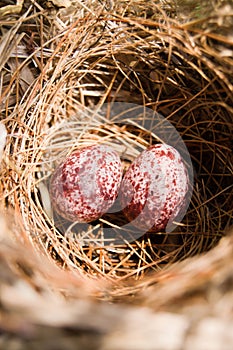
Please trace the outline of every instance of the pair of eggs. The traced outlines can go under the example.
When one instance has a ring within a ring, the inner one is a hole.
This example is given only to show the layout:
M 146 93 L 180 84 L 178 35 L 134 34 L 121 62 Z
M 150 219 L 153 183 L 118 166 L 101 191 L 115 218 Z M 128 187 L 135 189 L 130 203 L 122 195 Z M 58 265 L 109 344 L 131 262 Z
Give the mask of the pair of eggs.
M 146 231 L 150 229 L 161 230 L 165 229 L 167 224 L 177 216 L 184 204 L 189 182 L 187 171 L 181 156 L 177 150 L 168 144 L 157 144 L 151 146 L 140 154 L 130 166 L 123 176 L 122 164 L 118 153 L 108 146 L 102 145 L 89 146 L 77 150 L 66 158 L 57 168 L 51 177 L 50 190 L 51 201 L 54 209 L 59 215 L 68 220 L 83 223 L 94 221 L 106 213 L 113 204 L 118 196 L 125 216 L 134 226 Z

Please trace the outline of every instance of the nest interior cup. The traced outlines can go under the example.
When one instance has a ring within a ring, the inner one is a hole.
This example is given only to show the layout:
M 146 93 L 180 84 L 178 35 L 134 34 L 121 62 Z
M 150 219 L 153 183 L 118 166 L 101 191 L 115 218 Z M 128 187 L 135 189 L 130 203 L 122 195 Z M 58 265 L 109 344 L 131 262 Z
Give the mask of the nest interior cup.
M 133 20 L 130 15 L 120 16 L 113 13 L 95 15 L 87 14 L 47 41 L 32 54 L 30 65 L 40 72 L 31 87 L 6 119 L 6 123 L 13 136 L 6 146 L 6 155 L 10 160 L 4 174 L 2 185 L 7 205 L 17 209 L 22 219 L 23 225 L 33 245 L 45 253 L 64 269 L 78 270 L 85 275 L 123 281 L 128 278 L 140 279 L 146 275 L 165 269 L 173 263 L 209 250 L 219 242 L 232 218 L 232 111 L 231 107 L 233 87 L 230 72 L 233 66 L 232 58 L 219 56 L 222 38 L 214 50 L 207 50 L 211 39 L 206 32 L 207 46 L 203 46 L 200 38 L 187 33 L 186 26 L 179 27 L 162 12 L 163 19 L 159 23 L 152 18 Z M 111 145 L 119 154 L 126 169 L 139 153 L 150 145 L 159 142 L 166 142 L 177 147 L 186 163 L 192 185 L 188 206 L 172 232 L 147 232 L 141 236 L 135 235 L 132 226 L 123 234 L 118 228 L 125 225 L 124 217 L 117 212 L 107 214 L 90 224 L 76 224 L 64 220 L 53 212 L 49 195 L 49 182 L 54 169 L 67 154 L 80 147 L 101 143 Z M 153 124 L 157 116 L 161 116 L 165 124 Z M 38 55 L 43 56 L 43 66 L 38 68 Z M 5 103 L 9 105 L 12 97 L 9 92 Z M 105 237 L 102 232 L 108 232 L 109 236 Z
M 190 184 L 192 183 L 193 175 L 191 160 L 187 149 L 179 134 L 176 130 L 167 120 L 150 109 L 130 103 L 115 103 L 110 106 L 111 114 L 110 119 L 106 119 L 105 115 L 109 105 L 103 105 L 98 115 L 88 110 L 81 112 L 81 118 L 77 114 L 73 119 L 61 124 L 51 135 L 48 142 L 48 150 L 44 155 L 44 171 L 39 177 L 44 178 L 60 163 L 60 149 L 68 151 L 75 139 L 78 145 L 89 145 L 101 142 L 117 151 L 126 169 L 132 161 L 140 152 L 153 142 L 170 142 L 181 152 L 189 173 Z M 89 224 L 72 223 L 56 214 L 50 212 L 46 213 L 55 219 L 55 227 L 63 234 L 69 246 L 70 239 L 76 246 L 74 258 L 78 265 L 82 264 L 83 258 L 87 267 L 94 273 L 100 272 L 111 275 L 123 275 L 135 272 L 139 260 L 141 245 L 139 238 L 146 236 L 145 251 L 148 250 L 144 268 L 153 267 L 161 262 L 155 254 L 154 250 L 161 239 L 156 231 L 145 236 L 146 231 L 142 232 L 129 223 L 121 212 L 119 204 L 116 200 L 113 208 L 99 219 Z M 190 185 L 190 192 L 180 218 L 181 219 L 189 203 L 192 191 Z M 105 258 L 100 262 L 100 254 L 106 254 Z M 169 238 L 171 246 L 173 241 L 176 234 Z M 126 261 L 132 265 L 128 269 L 125 265 Z M 82 121 L 84 117 L 86 124 L 85 130 Z M 93 260 L 95 260 L 96 268 L 93 269 Z M 161 236 L 168 237 L 164 232 Z M 103 266 L 101 271 L 101 262 Z M 49 180 L 47 186 L 49 187 Z

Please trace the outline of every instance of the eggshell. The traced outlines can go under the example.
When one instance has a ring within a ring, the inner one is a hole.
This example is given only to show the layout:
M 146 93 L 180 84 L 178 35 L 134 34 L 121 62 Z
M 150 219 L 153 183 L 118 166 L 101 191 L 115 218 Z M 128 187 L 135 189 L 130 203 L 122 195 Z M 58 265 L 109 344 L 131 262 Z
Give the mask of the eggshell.
M 79 149 L 67 157 L 57 168 L 52 176 L 50 184 L 50 195 L 53 208 L 62 217 L 70 221 L 76 221 L 81 223 L 90 222 L 98 218 L 111 207 L 117 196 L 122 176 L 122 168 L 119 156 L 112 148 L 104 145 L 95 145 Z
M 157 231 L 165 229 L 168 223 L 171 224 L 172 220 L 177 216 L 184 204 L 189 182 L 188 174 L 184 163 L 178 151 L 170 145 L 164 144 L 157 144 L 151 146 L 137 157 L 126 172 L 123 179 L 119 195 L 124 214 L 131 223 L 133 225 L 146 232 L 151 229 Z

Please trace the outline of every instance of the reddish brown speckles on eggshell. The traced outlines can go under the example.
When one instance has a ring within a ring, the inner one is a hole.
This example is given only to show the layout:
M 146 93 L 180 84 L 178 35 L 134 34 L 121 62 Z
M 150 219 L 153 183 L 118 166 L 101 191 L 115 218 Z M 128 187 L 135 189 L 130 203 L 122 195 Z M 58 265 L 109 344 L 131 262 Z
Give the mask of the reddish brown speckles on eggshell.
M 180 155 L 178 151 L 171 146 L 164 144 L 160 144 L 151 146 L 143 152 L 135 160 L 126 172 L 121 185 L 120 197 L 124 213 L 127 218 L 135 226 L 146 231 L 152 228 L 155 230 L 161 230 L 165 229 L 168 222 L 176 217 L 183 205 L 188 188 L 189 181 L 187 171 Z
M 90 222 L 98 218 L 110 208 L 116 199 L 122 176 L 122 168 L 120 159 L 118 155 L 114 150 L 107 146 L 101 145 L 94 145 L 77 150 L 65 159 L 63 163 L 58 166 L 51 179 L 50 188 L 50 193 L 52 205 L 56 212 L 67 220 L 81 222 Z

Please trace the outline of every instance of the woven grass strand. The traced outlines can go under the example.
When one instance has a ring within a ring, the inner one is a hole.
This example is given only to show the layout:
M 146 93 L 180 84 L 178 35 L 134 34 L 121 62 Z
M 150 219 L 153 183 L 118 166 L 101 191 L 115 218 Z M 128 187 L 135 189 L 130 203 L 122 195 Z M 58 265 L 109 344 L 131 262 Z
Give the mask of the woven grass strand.
M 158 331 L 162 344 L 165 339 L 160 331 L 160 320 L 165 320 L 167 325 L 177 323 L 174 333 L 184 349 L 201 348 L 215 333 L 215 342 L 210 342 L 211 349 L 227 340 L 232 343 L 232 289 L 231 282 L 232 248 L 231 229 L 233 212 L 232 205 L 232 178 L 233 80 L 232 3 L 218 1 L 202 2 L 203 12 L 194 3 L 188 17 L 186 1 L 84 1 L 72 2 L 72 6 L 66 8 L 54 7 L 53 2 L 25 1 L 20 14 L 12 12 L 1 17 L 0 67 L 0 94 L 1 120 L 8 132 L 6 145 L 1 164 L 1 209 L 11 217 L 1 219 L 1 240 L 0 261 L 2 268 L 0 278 L 4 289 L 0 297 L 5 319 L 0 324 L 7 332 L 15 334 L 26 350 L 26 345 L 20 333 L 19 310 L 22 310 L 23 320 L 43 333 L 46 322 L 40 307 L 51 310 L 50 324 L 60 335 L 66 326 L 74 325 L 74 329 L 85 329 L 91 333 L 91 315 L 99 313 L 99 330 L 102 335 L 100 349 L 128 349 L 130 344 L 136 348 L 132 335 L 136 328 L 146 349 L 145 323 L 151 324 L 151 334 Z M 134 103 L 159 113 L 176 128 L 187 146 L 194 168 L 194 186 L 190 206 L 183 220 L 172 234 L 149 234 L 134 241 L 126 240 L 119 244 L 100 245 L 104 240 L 101 227 L 107 223 L 116 228 L 120 226 L 122 217 L 116 222 L 106 217 L 75 234 L 76 225 L 54 220 L 48 190 L 50 177 L 56 165 L 75 148 L 99 142 L 113 145 L 121 155 L 126 167 L 149 144 L 159 141 L 154 130 L 149 133 L 135 120 L 125 126 L 116 123 L 118 116 L 113 116 L 108 108 L 114 102 Z M 130 310 L 119 329 L 124 339 L 117 347 L 114 333 L 115 321 L 121 323 L 122 306 L 87 308 L 95 300 L 128 304 Z M 88 318 L 84 328 L 77 324 L 77 309 L 82 310 L 80 319 Z M 149 310 L 140 320 L 141 306 L 146 306 Z M 178 349 L 180 344 L 173 342 L 171 349 Z M 27 339 L 34 339 L 29 331 Z M 28 301 L 22 295 L 31 295 Z M 50 341 L 45 336 L 44 345 Z M 64 314 L 67 321 L 61 321 Z

